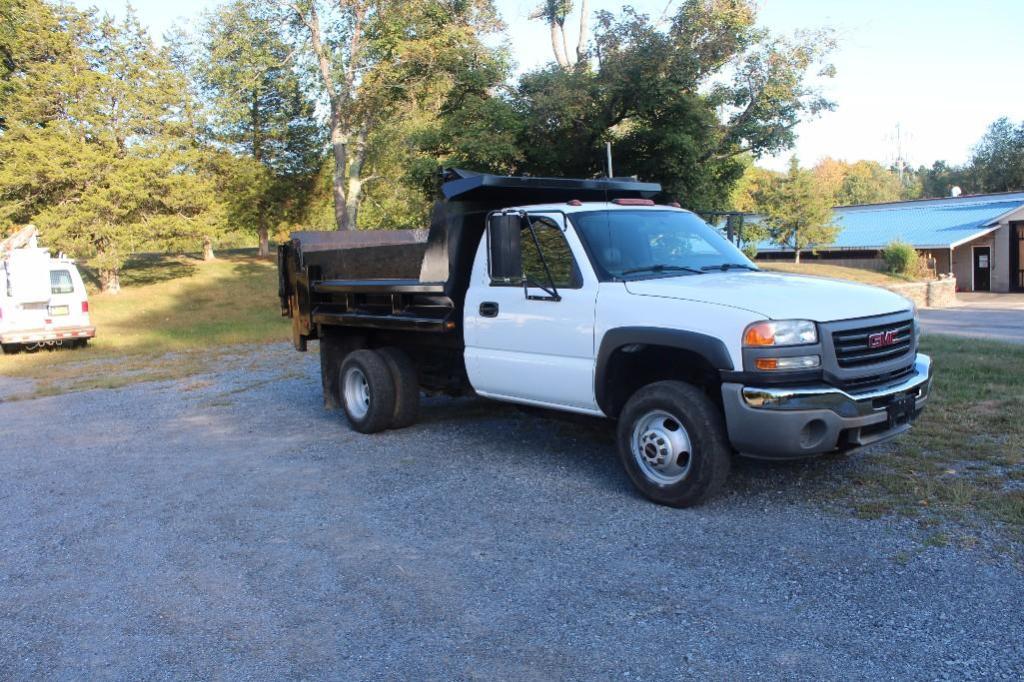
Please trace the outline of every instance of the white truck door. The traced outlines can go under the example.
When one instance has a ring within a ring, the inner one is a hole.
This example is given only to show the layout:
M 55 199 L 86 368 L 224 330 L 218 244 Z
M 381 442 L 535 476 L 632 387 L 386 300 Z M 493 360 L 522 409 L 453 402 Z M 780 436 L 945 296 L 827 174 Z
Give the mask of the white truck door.
M 529 217 L 537 237 L 536 243 L 524 223 L 520 238 L 523 274 L 532 282 L 525 292 L 522 285 L 492 279 L 489 269 L 489 233 L 481 241 L 465 302 L 466 367 L 472 387 L 481 395 L 518 402 L 571 409 L 575 411 L 600 414 L 594 395 L 594 324 L 598 283 L 575 231 L 565 229 L 565 219 L 562 213 L 531 213 Z M 550 293 L 532 283 L 547 284 L 548 280 L 537 247 L 538 243 L 554 280 L 559 300 L 546 300 Z

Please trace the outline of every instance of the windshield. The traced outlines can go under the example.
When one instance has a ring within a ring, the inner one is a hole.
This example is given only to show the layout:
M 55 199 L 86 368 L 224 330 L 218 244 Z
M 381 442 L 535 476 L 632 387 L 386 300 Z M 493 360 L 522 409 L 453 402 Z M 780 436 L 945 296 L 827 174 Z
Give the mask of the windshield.
M 573 213 L 572 218 L 599 270 L 615 278 L 638 278 L 654 276 L 673 276 L 697 274 L 733 268 L 756 269 L 754 265 L 732 244 L 693 213 L 679 211 L 622 210 Z

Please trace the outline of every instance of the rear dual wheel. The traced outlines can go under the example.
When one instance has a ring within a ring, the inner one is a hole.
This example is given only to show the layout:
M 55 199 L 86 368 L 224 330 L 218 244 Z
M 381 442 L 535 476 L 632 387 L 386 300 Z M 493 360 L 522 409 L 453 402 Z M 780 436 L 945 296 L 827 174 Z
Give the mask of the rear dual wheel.
M 419 415 L 420 395 L 418 373 L 414 363 L 407 353 L 398 348 L 392 347 L 385 347 L 378 350 L 390 370 L 395 389 L 395 405 L 390 427 L 395 429 L 408 427 L 415 423 Z
M 374 433 L 390 428 L 400 428 L 411 425 L 417 419 L 419 406 L 419 389 L 415 366 L 404 352 L 396 348 L 384 348 L 377 351 L 366 349 L 354 351 L 347 356 L 340 368 L 339 389 L 342 406 L 353 429 L 361 433 Z

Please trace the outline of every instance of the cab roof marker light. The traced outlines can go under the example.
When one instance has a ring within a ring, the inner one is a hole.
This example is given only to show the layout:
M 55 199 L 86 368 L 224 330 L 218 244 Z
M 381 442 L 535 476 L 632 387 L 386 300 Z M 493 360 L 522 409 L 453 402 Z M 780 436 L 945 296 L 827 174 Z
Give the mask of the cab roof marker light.
M 616 198 L 610 203 L 623 206 L 654 206 L 655 202 L 651 199 L 635 198 Z

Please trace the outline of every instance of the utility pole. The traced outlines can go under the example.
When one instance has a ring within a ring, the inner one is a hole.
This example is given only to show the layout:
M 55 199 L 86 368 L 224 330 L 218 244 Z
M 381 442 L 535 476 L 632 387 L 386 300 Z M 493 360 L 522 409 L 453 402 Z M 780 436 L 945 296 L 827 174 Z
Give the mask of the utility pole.
M 903 138 L 901 125 L 898 121 L 895 127 L 895 138 L 896 154 L 894 164 L 896 167 L 901 187 L 903 186 L 906 163 L 903 152 L 902 140 Z

